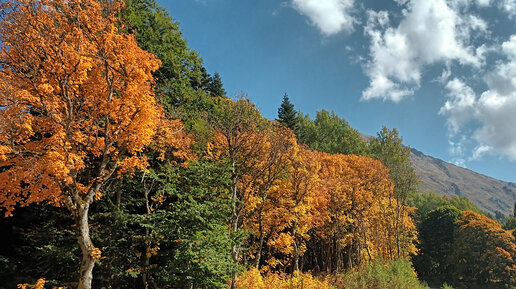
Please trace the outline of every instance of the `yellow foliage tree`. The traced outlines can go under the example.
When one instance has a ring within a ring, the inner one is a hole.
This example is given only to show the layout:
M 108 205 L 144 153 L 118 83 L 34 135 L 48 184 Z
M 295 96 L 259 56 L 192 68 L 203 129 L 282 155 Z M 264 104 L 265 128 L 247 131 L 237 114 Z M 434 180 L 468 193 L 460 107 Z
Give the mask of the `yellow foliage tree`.
M 264 130 L 259 133 L 261 143 L 257 144 L 256 149 L 260 149 L 257 164 L 242 178 L 252 189 L 249 200 L 245 207 L 244 222 L 244 228 L 254 234 L 257 242 L 256 247 L 255 262 L 255 266 L 258 267 L 260 263 L 264 242 L 267 232 L 267 218 L 266 214 L 267 210 L 270 206 L 270 197 L 271 189 L 276 186 L 286 178 L 291 159 L 290 158 L 296 146 L 296 139 L 294 133 L 289 129 L 277 123 L 269 123 Z
M 306 249 L 305 241 L 309 238 L 308 231 L 322 224 L 326 202 L 318 175 L 320 168 L 319 153 L 311 150 L 304 146 L 295 146 L 289 161 L 290 167 L 287 179 L 279 181 L 276 185 L 271 188 L 270 204 L 266 208 L 264 217 L 269 236 L 268 245 L 286 256 L 293 262 L 292 271 L 299 270 L 299 259 Z M 277 265 L 284 265 L 285 260 L 281 261 L 273 258 L 268 261 L 270 267 Z
M 261 171 L 263 161 L 262 156 L 268 144 L 263 135 L 267 127 L 267 123 L 254 106 L 248 99 L 242 98 L 237 101 L 233 101 L 229 99 L 221 100 L 215 111 L 211 120 L 211 125 L 215 134 L 211 142 L 207 144 L 208 155 L 212 158 L 229 167 L 231 174 L 231 182 L 229 188 L 232 207 L 230 226 L 231 232 L 236 232 L 242 228 L 244 214 L 258 206 L 257 199 L 255 195 L 261 178 L 256 173 Z M 240 256 L 240 245 L 235 242 L 232 246 L 231 253 L 234 262 L 239 262 Z M 236 271 L 232 278 L 231 286 L 234 288 L 237 276 Z

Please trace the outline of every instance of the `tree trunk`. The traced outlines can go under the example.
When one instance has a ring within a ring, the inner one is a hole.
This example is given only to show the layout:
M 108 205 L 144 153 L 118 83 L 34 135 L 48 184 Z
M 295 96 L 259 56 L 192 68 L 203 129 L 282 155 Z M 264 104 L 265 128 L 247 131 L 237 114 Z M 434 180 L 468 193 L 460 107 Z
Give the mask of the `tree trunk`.
M 232 258 L 236 265 L 238 263 L 239 259 L 239 245 L 235 243 L 233 243 L 231 249 Z M 236 288 L 237 272 L 235 271 L 232 276 L 231 289 L 235 289 Z M 236 219 L 232 225 L 233 232 L 236 232 L 238 229 L 238 218 L 236 218 Z
M 261 227 L 260 229 L 259 246 L 256 256 L 255 262 L 255 266 L 258 270 L 259 266 L 262 253 L 264 240 L 264 236 Z
M 297 220 L 294 224 L 293 229 L 294 247 L 294 255 L 293 272 L 300 270 L 299 269 L 299 249 L 298 247 L 296 233 L 297 235 Z
M 239 214 L 237 206 L 238 198 L 238 194 L 237 181 L 235 171 L 235 163 L 233 160 L 232 165 L 232 170 L 233 174 L 232 179 L 232 194 L 231 198 L 232 204 L 232 221 L 231 228 L 232 232 L 236 232 L 238 230 Z M 231 253 L 233 261 L 238 265 L 239 253 L 239 246 L 236 242 L 231 245 Z M 236 270 L 232 275 L 231 289 L 236 289 L 237 272 Z
M 264 240 L 263 223 L 263 211 L 267 197 L 267 193 L 266 192 L 262 198 L 262 204 L 260 209 L 258 218 L 259 232 L 259 247 L 256 256 L 255 263 L 255 267 L 258 269 L 260 263 L 261 255 L 263 247 Z
M 90 237 L 89 228 L 88 218 L 89 204 L 86 203 L 78 205 L 77 216 L 78 242 L 80 246 L 82 253 L 82 257 L 80 271 L 80 277 L 78 287 L 78 289 L 92 289 L 92 280 L 93 276 L 92 274 L 95 262 L 95 261 L 91 255 L 91 250 L 94 248 Z

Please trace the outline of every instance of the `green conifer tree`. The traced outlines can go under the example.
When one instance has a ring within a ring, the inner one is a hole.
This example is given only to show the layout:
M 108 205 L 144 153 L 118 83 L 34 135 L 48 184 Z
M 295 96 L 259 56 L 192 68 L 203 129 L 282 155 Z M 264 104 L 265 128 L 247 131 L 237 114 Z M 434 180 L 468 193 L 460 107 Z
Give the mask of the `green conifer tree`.
M 217 71 L 214 75 L 209 78 L 208 89 L 207 89 L 211 96 L 225 96 L 226 92 L 223 87 L 223 83 L 219 74 Z
M 278 110 L 278 122 L 279 122 L 285 126 L 295 131 L 297 124 L 297 113 L 294 108 L 294 106 L 290 101 L 286 92 L 283 97 L 283 100 L 281 105 Z

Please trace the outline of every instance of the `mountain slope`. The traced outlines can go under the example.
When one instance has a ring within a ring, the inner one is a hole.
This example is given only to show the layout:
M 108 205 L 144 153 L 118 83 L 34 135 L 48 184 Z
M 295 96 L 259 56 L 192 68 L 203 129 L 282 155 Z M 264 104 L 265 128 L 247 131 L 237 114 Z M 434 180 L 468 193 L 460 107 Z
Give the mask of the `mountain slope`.
M 512 214 L 513 207 L 516 200 L 516 184 L 495 179 L 443 161 L 439 159 L 428 156 L 415 149 L 411 149 L 411 159 L 417 174 L 421 182 L 420 187 L 420 192 L 433 192 L 440 195 L 456 196 L 465 196 L 482 209 L 486 210 L 494 215 L 497 210 L 507 216 Z

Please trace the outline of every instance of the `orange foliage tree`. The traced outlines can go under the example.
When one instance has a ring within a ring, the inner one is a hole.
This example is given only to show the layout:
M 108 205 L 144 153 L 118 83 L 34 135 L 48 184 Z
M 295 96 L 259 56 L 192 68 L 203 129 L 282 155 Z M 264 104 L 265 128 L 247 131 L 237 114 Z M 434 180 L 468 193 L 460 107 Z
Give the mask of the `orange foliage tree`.
M 468 210 L 463 212 L 461 217 L 457 222 L 458 227 L 456 230 L 452 256 L 455 268 L 454 275 L 458 283 L 470 285 L 474 284 L 484 286 L 484 288 L 500 287 L 513 288 L 516 286 L 516 240 L 510 231 L 503 230 L 498 222 L 486 216 Z
M 101 251 L 91 242 L 88 223 L 88 212 L 92 202 L 101 197 L 101 189 L 117 170 L 122 172 L 146 166 L 146 161 L 141 152 L 156 136 L 156 128 L 162 118 L 162 110 L 157 104 L 152 90 L 153 78 L 151 73 L 157 69 L 160 63 L 155 56 L 140 49 L 133 36 L 121 32 L 122 25 L 117 18 L 122 4 L 118 1 L 101 2 L 90 0 L 71 1 L 57 0 L 42 0 L 36 1 L 23 0 L 19 1 L 5 1 L 1 3 L 0 44 L 0 173 L 0 206 L 5 209 L 5 214 L 10 215 L 16 205 L 25 205 L 47 201 L 56 205 L 64 205 L 71 211 L 76 221 L 78 240 L 82 253 L 82 258 L 78 288 L 91 288 L 92 274 L 95 261 L 101 257 Z M 172 131 L 165 128 L 161 131 L 168 134 Z
M 339 270 L 352 267 L 362 262 L 380 257 L 391 259 L 398 256 L 398 248 L 393 230 L 396 224 L 395 216 L 397 204 L 393 192 L 393 183 L 391 182 L 388 169 L 379 161 L 367 157 L 351 155 L 331 154 L 321 153 L 321 169 L 320 176 L 326 199 L 327 207 L 323 212 L 324 224 L 318 228 L 316 236 L 320 244 L 315 248 L 321 251 L 317 254 L 322 260 L 321 265 L 325 271 Z M 411 219 L 407 216 L 405 217 L 404 247 L 410 248 L 404 255 L 414 251 L 415 227 Z
M 281 179 L 270 188 L 268 204 L 264 207 L 263 218 L 264 231 L 267 238 L 268 253 L 267 266 L 261 269 L 284 269 L 290 264 L 293 271 L 300 269 L 299 261 L 306 251 L 310 253 L 303 263 L 317 270 L 329 271 L 346 269 L 365 261 L 369 261 L 379 257 L 389 259 L 415 252 L 414 241 L 416 237 L 415 228 L 411 218 L 405 213 L 404 218 L 397 218 L 399 204 L 394 195 L 392 182 L 389 175 L 389 171 L 380 161 L 361 156 L 323 153 L 296 146 L 290 156 L 288 178 Z M 404 221 L 404 230 L 397 236 L 395 230 L 400 220 Z M 403 252 L 399 252 L 401 248 L 405 248 Z
M 245 206 L 244 223 L 244 228 L 253 233 L 256 239 L 255 267 L 259 267 L 266 233 L 265 223 L 268 221 L 264 219 L 267 209 L 270 205 L 269 201 L 271 188 L 286 178 L 288 169 L 290 164 L 290 157 L 293 152 L 296 145 L 296 141 L 294 133 L 289 129 L 277 123 L 269 123 L 263 131 L 259 135 L 261 139 L 261 143 L 257 148 L 260 147 L 258 162 L 242 179 L 251 186 L 252 190 L 249 201 Z

